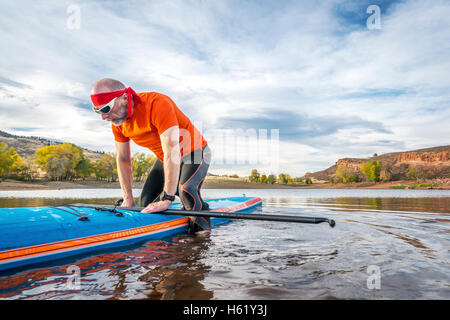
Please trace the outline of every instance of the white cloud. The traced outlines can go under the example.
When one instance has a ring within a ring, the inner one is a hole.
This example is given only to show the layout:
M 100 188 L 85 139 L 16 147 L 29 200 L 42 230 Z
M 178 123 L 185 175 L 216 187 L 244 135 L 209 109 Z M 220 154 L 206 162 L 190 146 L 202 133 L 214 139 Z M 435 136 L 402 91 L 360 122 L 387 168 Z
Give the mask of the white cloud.
M 68 141 L 97 150 L 114 151 L 110 124 L 103 122 L 88 109 L 90 85 L 101 77 L 115 77 L 139 91 L 158 91 L 169 95 L 193 121 L 212 125 L 220 118 L 286 111 L 309 115 L 313 118 L 321 116 L 358 117 L 366 121 L 381 123 L 393 133 L 362 132 L 348 129 L 306 142 L 301 135 L 291 142 L 281 141 L 280 164 L 286 171 L 298 175 L 305 171 L 323 169 L 341 157 L 369 155 L 373 153 L 390 152 L 403 145 L 406 149 L 448 144 L 450 51 L 450 5 L 445 1 L 405 1 L 392 5 L 387 11 L 382 7 L 382 29 L 372 31 L 365 28 L 365 21 L 359 21 L 360 28 L 344 24 L 346 17 L 337 16 L 336 7 L 351 9 L 358 8 L 359 2 L 322 1 L 268 2 L 135 1 L 122 3 L 105 1 L 77 1 L 80 11 L 80 29 L 70 30 L 67 26 L 69 2 L 47 3 L 23 2 L 1 2 L 0 36 L 2 52 L 0 56 L 0 116 L 4 119 L 1 130 Z M 230 167 L 230 173 L 248 170 L 246 166 Z M 140 147 L 134 145 L 132 150 L 143 151 Z

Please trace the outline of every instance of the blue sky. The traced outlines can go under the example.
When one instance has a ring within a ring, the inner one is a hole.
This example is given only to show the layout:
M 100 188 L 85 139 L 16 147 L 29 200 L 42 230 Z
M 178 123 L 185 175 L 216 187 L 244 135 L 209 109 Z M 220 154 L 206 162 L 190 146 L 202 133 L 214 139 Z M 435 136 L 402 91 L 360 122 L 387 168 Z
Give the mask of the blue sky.
M 449 144 L 450 128 L 450 3 L 446 1 L 355 1 L 47 1 L 2 1 L 0 25 L 0 104 L 1 130 L 20 135 L 31 135 L 71 142 L 94 150 L 115 151 L 111 127 L 92 112 L 89 97 L 91 84 L 102 77 L 116 78 L 138 91 L 157 91 L 168 95 L 202 130 L 216 157 L 210 169 L 211 173 L 248 175 L 252 167 L 268 173 L 287 172 L 294 176 L 327 168 L 342 157 L 359 157 Z M 239 132 L 249 132 L 279 130 L 279 144 L 276 152 L 277 167 L 256 161 L 225 161 L 228 156 L 234 159 L 247 159 L 254 145 L 249 138 L 246 145 L 229 145 L 217 137 L 221 134 L 235 135 Z M 370 15 L 366 10 L 371 5 L 380 6 L 381 29 L 368 29 L 366 23 Z M 143 152 L 142 148 L 132 144 L 132 150 Z

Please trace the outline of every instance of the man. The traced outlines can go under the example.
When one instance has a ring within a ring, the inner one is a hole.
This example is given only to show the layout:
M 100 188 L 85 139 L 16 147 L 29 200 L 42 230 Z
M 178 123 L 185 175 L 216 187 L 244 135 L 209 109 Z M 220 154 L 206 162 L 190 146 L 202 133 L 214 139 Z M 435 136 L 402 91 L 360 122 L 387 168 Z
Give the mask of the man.
M 208 209 L 208 205 L 201 199 L 200 190 L 207 173 L 211 157 L 211 153 L 206 141 L 197 129 L 168 96 L 155 92 L 136 93 L 133 89 L 127 88 L 119 81 L 107 78 L 97 81 L 93 86 L 91 92 L 91 98 L 94 105 L 94 111 L 101 114 L 103 120 L 110 121 L 115 139 L 115 144 L 117 156 L 117 169 L 124 200 L 122 206 L 130 207 L 135 205 L 132 190 L 132 174 L 130 144 L 130 139 L 139 145 L 147 148 L 155 154 L 157 159 L 150 172 L 142 190 L 140 198 L 140 206 L 145 207 L 142 212 L 147 213 L 164 211 L 168 208 L 178 194 L 185 209 L 198 211 Z M 191 217 L 190 222 L 192 232 L 202 229 L 209 229 L 209 219 Z

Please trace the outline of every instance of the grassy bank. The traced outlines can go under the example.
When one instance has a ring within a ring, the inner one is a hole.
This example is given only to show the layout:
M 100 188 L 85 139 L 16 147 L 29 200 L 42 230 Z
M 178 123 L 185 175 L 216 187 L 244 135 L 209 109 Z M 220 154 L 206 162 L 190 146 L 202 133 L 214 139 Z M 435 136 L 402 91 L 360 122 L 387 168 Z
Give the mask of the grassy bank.
M 111 188 L 116 189 L 120 188 L 119 182 L 111 182 L 92 180 L 61 181 L 38 180 L 31 182 L 25 182 L 8 179 L 0 183 L 0 190 L 17 190 L 62 189 L 91 188 Z M 202 187 L 204 189 L 265 189 L 288 188 L 302 188 L 311 187 L 311 185 L 291 185 L 265 184 L 248 182 L 246 178 L 236 178 L 222 177 L 208 176 L 205 180 Z M 144 181 L 139 182 L 135 181 L 133 183 L 133 188 L 142 188 Z
M 437 179 L 418 182 L 409 180 L 384 182 L 364 182 L 341 184 L 320 183 L 297 185 L 264 184 L 248 182 L 247 178 L 237 178 L 208 176 L 203 184 L 203 189 L 425 189 L 450 190 L 450 179 Z M 38 180 L 31 182 L 26 182 L 7 179 L 0 183 L 0 190 L 39 190 L 46 189 L 50 190 L 65 189 L 90 188 L 105 188 L 120 189 L 120 182 L 109 182 L 93 180 L 61 181 Z M 142 188 L 144 182 L 133 182 L 133 188 Z

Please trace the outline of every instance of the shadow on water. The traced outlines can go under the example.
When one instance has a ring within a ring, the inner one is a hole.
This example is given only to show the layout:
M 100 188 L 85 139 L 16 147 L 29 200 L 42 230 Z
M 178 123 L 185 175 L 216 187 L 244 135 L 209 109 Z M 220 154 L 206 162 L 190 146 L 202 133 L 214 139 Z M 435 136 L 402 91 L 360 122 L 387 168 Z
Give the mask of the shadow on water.
M 353 210 L 357 211 L 370 209 L 371 210 L 378 210 L 387 211 L 392 210 L 420 212 L 425 212 L 429 211 L 435 213 L 449 213 L 450 197 L 440 197 L 434 198 L 430 197 L 402 198 L 396 198 L 382 197 L 377 198 L 363 197 L 365 198 L 353 197 L 323 198 L 312 198 L 308 199 L 291 197 L 286 197 L 282 198 L 267 198 L 265 203 L 272 205 L 270 206 L 297 207 L 323 207 L 332 210 L 340 211 Z
M 212 299 L 213 292 L 206 290 L 201 283 L 207 273 L 208 269 L 199 259 L 203 251 L 207 249 L 209 241 L 209 234 L 204 235 L 182 235 L 168 241 L 151 241 L 138 248 L 130 249 L 120 252 L 101 253 L 64 264 L 51 267 L 43 267 L 0 278 L 0 299 Z

